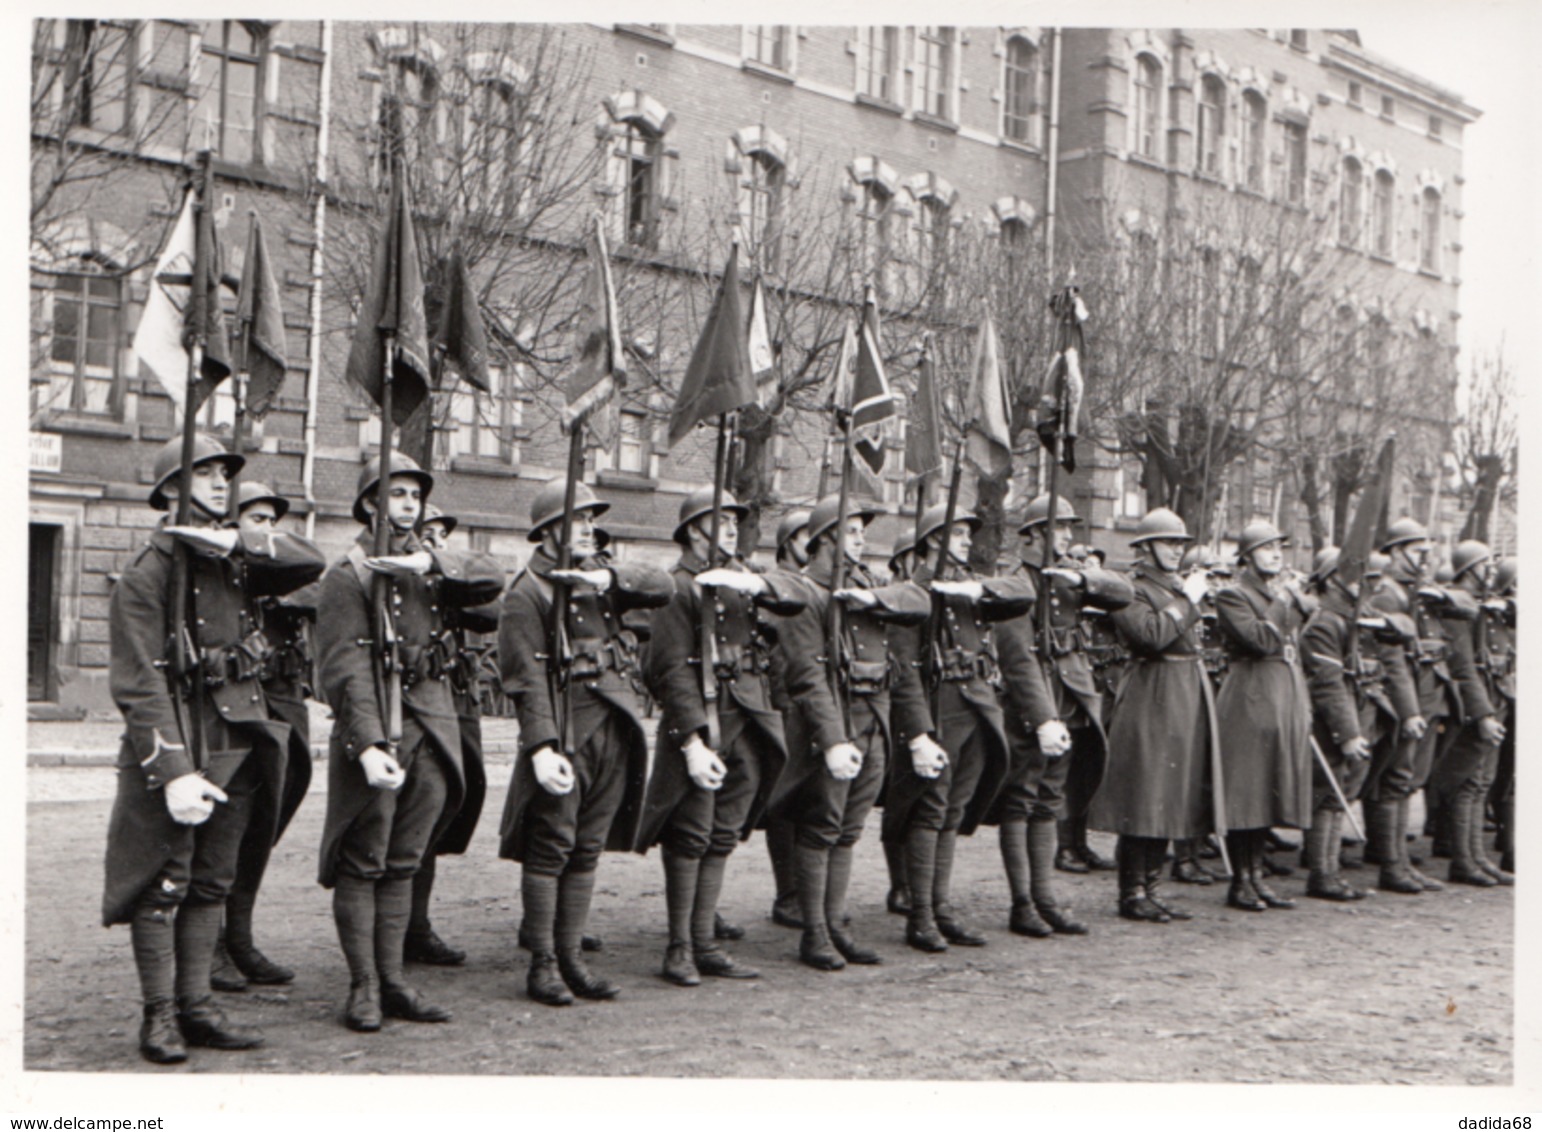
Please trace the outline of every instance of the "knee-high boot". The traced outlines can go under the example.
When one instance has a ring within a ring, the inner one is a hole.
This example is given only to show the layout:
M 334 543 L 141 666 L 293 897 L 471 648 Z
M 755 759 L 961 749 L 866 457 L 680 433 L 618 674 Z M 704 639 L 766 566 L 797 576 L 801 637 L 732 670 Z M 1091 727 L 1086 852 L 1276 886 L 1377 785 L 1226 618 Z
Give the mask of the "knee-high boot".
M 796 891 L 803 924 L 803 933 L 800 943 L 800 960 L 807 965 L 826 972 L 845 968 L 845 961 L 832 945 L 826 915 L 826 901 L 829 873 L 830 850 L 794 842 L 793 855 L 796 866 Z
M 1146 887 L 1145 848 L 1143 838 L 1120 834 L 1116 844 L 1116 857 L 1120 889 L 1119 913 L 1122 918 L 1147 922 L 1168 923 L 1172 919 L 1168 913 L 1148 898 Z
M 1407 799 L 1384 799 L 1366 807 L 1368 841 L 1366 859 L 1382 861 L 1377 887 L 1381 890 L 1410 895 L 1422 893 L 1425 888 L 1410 871 L 1402 855 L 1404 840 L 1398 817 L 1407 805 Z
M 905 838 L 885 838 L 882 842 L 890 883 L 886 901 L 887 912 L 899 915 L 908 915 L 912 901 L 907 873 L 907 834 Z
M 1146 899 L 1167 914 L 1170 919 L 1180 921 L 1192 919 L 1192 915 L 1181 907 L 1164 899 L 1161 893 L 1163 865 L 1165 861 L 1168 842 L 1162 838 L 1142 838 L 1142 855 L 1146 895 Z

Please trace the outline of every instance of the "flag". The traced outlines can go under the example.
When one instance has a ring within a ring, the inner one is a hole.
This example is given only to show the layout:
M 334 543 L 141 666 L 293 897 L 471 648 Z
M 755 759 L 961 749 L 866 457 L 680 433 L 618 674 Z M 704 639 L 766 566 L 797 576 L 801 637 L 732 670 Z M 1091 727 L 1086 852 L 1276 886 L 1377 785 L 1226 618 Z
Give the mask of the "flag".
M 943 465 L 942 440 L 942 418 L 939 392 L 932 353 L 931 334 L 924 336 L 915 394 L 906 433 L 905 470 L 911 476 L 917 477 L 940 471 Z
M 621 344 L 615 297 L 603 232 L 597 217 L 588 247 L 591 270 L 582 294 L 578 313 L 574 364 L 565 378 L 566 403 L 563 420 L 563 428 L 569 432 L 595 410 L 605 404 L 625 382 L 625 360 Z
M 383 369 L 388 360 L 382 352 L 384 335 L 392 334 L 392 425 L 400 427 L 429 396 L 431 379 L 422 278 L 411 209 L 404 177 L 399 170 L 393 177 L 387 215 L 374 248 L 369 275 L 346 367 L 347 375 L 379 405 L 383 397 Z
M 1337 572 L 1346 586 L 1356 583 L 1363 577 L 1370 554 L 1375 550 L 1384 536 L 1393 470 L 1395 438 L 1389 435 L 1378 454 L 1374 479 L 1363 491 L 1357 508 L 1342 541 Z
M 1006 475 L 1011 467 L 1010 409 L 1000 363 L 1000 346 L 992 318 L 987 309 L 980 326 L 973 357 L 966 406 L 966 458 L 987 478 L 998 479 Z
M 762 280 L 758 275 L 753 285 L 748 330 L 748 346 L 750 370 L 756 379 L 757 386 L 763 398 L 775 382 L 774 353 L 769 333 Z
M 280 295 L 258 216 L 252 213 L 246 258 L 242 266 L 238 313 L 243 336 L 243 367 L 248 376 L 246 410 L 253 418 L 260 419 L 270 411 L 280 391 L 287 372 L 285 333 Z
M 865 300 L 864 315 L 860 329 L 854 332 L 848 325 L 848 339 L 843 341 L 836 386 L 838 392 L 836 408 L 849 414 L 855 449 L 876 476 L 880 473 L 885 462 L 884 423 L 896 414 L 895 404 L 883 366 L 880 346 L 877 305 L 870 289 Z M 854 348 L 848 350 L 849 338 L 855 338 Z
M 180 214 L 160 254 L 132 346 L 142 368 L 149 371 L 181 410 L 185 409 L 188 390 L 188 354 L 195 342 L 202 341 L 204 349 L 200 370 L 193 380 L 191 409 L 195 413 L 232 369 L 226 323 L 218 289 L 220 277 L 218 242 L 210 210 L 198 208 L 196 190 L 189 188 Z
M 440 320 L 434 339 L 434 347 L 464 380 L 484 393 L 491 391 L 487 365 L 487 348 L 486 333 L 477 298 L 462 254 L 458 247 L 449 258 L 444 271 L 445 291 Z
M 668 438 L 670 445 L 678 444 L 698 422 L 756 403 L 756 393 L 740 301 L 737 263 L 738 247 L 735 243 L 720 283 L 718 291 L 686 370 L 670 422 Z
M 1057 319 L 1056 350 L 1040 391 L 1036 430 L 1044 447 L 1054 450 L 1058 437 L 1061 442 L 1060 462 L 1067 472 L 1075 472 L 1075 441 L 1079 428 L 1079 418 L 1084 388 L 1080 359 L 1085 348 L 1081 326 L 1089 316 L 1076 288 L 1070 287 L 1052 297 L 1049 304 Z

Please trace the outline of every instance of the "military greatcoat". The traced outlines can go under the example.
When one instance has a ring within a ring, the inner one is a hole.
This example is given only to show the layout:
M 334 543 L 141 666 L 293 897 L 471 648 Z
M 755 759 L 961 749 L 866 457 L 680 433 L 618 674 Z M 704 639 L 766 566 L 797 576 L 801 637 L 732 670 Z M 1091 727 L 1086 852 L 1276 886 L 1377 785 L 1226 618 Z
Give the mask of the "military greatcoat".
M 319 872 L 320 883 L 329 888 L 335 883 L 339 851 L 350 826 L 365 810 L 373 794 L 358 758 L 365 749 L 386 744 L 387 726 L 375 677 L 375 574 L 363 564 L 373 549 L 373 534 L 365 531 L 348 554 L 331 564 L 322 580 L 321 615 L 317 626 L 320 678 L 323 695 L 336 716 L 329 747 L 328 799 Z M 414 535 L 393 535 L 391 554 L 428 553 L 433 563 L 427 575 L 388 578 L 390 606 L 401 659 L 402 740 L 396 757 L 408 774 L 415 758 L 439 758 L 449 793 L 436 835 L 454 818 L 466 793 L 458 720 L 446 673 L 438 662 L 437 640 L 444 628 L 444 608 L 482 605 L 496 597 L 503 585 L 503 573 L 491 556 L 425 548 Z M 368 847 L 381 861 L 387 857 L 386 844 Z
M 605 849 L 630 850 L 636 845 L 648 773 L 648 755 L 637 692 L 630 678 L 636 661 L 621 618 L 629 610 L 662 607 L 674 591 L 674 584 L 666 572 L 642 563 L 606 563 L 613 581 L 602 594 L 586 586 L 575 586 L 567 608 L 567 630 L 573 657 L 570 679 L 571 728 L 567 745 L 569 753 L 579 751 L 602 726 L 614 718 L 626 736 L 626 788 L 623 802 L 610 825 Z M 544 792 L 536 779 L 530 756 L 543 747 L 558 748 L 558 701 L 549 679 L 548 658 L 552 645 L 555 589 L 549 575 L 557 564 L 544 550 L 538 550 L 502 598 L 498 653 L 504 689 L 514 702 L 519 723 L 520 746 L 500 826 L 501 858 L 524 861 L 526 812 L 532 800 Z
M 807 583 L 798 575 L 775 569 L 759 572 L 768 592 L 753 596 L 723 587 L 712 590 L 720 734 L 718 752 L 727 763 L 730 756 L 755 759 L 753 796 L 737 836 L 743 840 L 754 829 L 786 762 L 787 750 L 782 715 L 773 704 L 769 676 L 777 622 L 803 608 L 809 596 Z M 670 814 L 693 791 L 681 747 L 696 733 L 706 740 L 707 710 L 702 684 L 702 589 L 694 579 L 708 566 L 688 550 L 670 573 L 676 590 L 668 605 L 654 613 L 645 669 L 649 687 L 662 707 L 649 786 L 637 847 L 641 852 L 658 843 Z M 728 568 L 747 569 L 737 558 Z
M 1206 804 L 1209 746 L 1218 739 L 1211 734 L 1212 690 L 1202 662 L 1198 637 L 1199 608 L 1186 598 L 1177 578 L 1140 562 L 1131 575 L 1136 596 L 1130 605 L 1110 615 L 1132 655 L 1113 707 L 1107 772 L 1089 811 L 1089 825 L 1118 834 L 1163 839 L 1193 838 L 1209 832 L 1214 822 Z
M 458 608 L 441 604 L 445 615 L 445 629 L 438 640 L 441 662 L 447 670 L 458 722 L 465 781 L 465 795 L 461 806 L 431 850 L 435 855 L 464 853 L 475 831 L 485 800 L 487 787 L 481 726 L 480 663 L 478 653 L 469 647 L 465 636 L 466 632 L 495 633 L 498 627 L 498 606 L 495 601 L 473 608 Z
M 1231 829 L 1243 830 L 1283 826 L 1302 829 L 1311 826 L 1312 802 L 1311 705 L 1299 657 L 1299 633 L 1306 620 L 1303 611 L 1289 595 L 1272 592 L 1252 571 L 1243 571 L 1236 583 L 1220 590 L 1215 597 L 1219 632 L 1228 656 L 1227 673 L 1217 698 L 1217 715 L 1223 736 L 1226 817 Z
M 222 817 L 219 809 L 200 827 L 175 823 L 167 810 L 162 786 L 195 770 L 224 786 L 249 757 L 258 760 L 267 813 L 276 816 L 283 792 L 288 726 L 272 720 L 260 683 L 263 644 L 252 616 L 254 598 L 293 591 L 315 579 L 325 562 L 315 545 L 291 533 L 243 537 L 228 558 L 195 552 L 190 555 L 190 585 L 193 616 L 187 628 L 205 663 L 205 686 L 197 692 L 203 703 L 205 764 L 197 768 L 183 737 L 184 722 L 170 687 L 171 587 L 175 539 L 159 529 L 119 578 L 110 600 L 110 690 L 126 722 L 117 762 L 117 794 L 109 827 L 103 906 L 103 924 L 127 922 L 144 887 L 173 859 L 190 858 L 198 832 Z

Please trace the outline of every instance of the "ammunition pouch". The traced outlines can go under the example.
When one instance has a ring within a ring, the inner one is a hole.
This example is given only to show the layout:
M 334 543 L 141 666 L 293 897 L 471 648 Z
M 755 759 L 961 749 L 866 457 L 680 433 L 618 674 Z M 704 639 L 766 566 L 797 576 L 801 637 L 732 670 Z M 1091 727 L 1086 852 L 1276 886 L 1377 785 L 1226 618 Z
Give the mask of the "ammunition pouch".
M 889 685 L 889 665 L 886 661 L 849 661 L 846 666 L 846 680 L 848 693 L 853 696 L 865 697 L 876 696 L 886 691 Z
M 595 680 L 610 672 L 625 674 L 635 667 L 635 655 L 637 648 L 637 637 L 629 630 L 624 630 L 615 637 L 608 639 L 584 639 L 573 644 L 569 678 L 575 680 Z
M 977 652 L 957 647 L 940 650 L 938 674 L 941 681 L 951 683 L 966 683 L 978 678 L 993 686 L 999 683 L 1000 676 L 995 657 L 991 653 L 983 651 Z
M 206 651 L 203 656 L 203 678 L 205 687 L 209 689 L 260 679 L 274 651 L 260 630 L 252 633 L 235 644 Z
M 1417 642 L 1417 662 L 1421 665 L 1430 666 L 1440 664 L 1447 659 L 1449 647 L 1447 640 L 1439 638 L 1432 638 L 1420 637 Z

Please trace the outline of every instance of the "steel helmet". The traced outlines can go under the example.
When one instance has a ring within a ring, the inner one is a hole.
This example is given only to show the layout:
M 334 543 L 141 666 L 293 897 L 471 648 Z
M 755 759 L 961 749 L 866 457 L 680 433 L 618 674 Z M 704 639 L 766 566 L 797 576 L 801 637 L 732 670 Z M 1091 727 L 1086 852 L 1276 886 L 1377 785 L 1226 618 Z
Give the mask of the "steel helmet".
M 1213 570 L 1221 564 L 1220 558 L 1209 546 L 1202 544 L 1195 544 L 1187 549 L 1184 553 L 1180 564 L 1180 570 L 1186 571 L 1198 568 Z
M 432 522 L 436 522 L 443 526 L 446 535 L 452 534 L 458 525 L 458 518 L 451 514 L 444 513 L 437 505 L 427 504 L 424 509 L 423 515 L 420 521 L 420 526 L 425 526 Z
M 904 554 L 914 551 L 916 547 L 913 527 L 906 527 L 896 539 L 890 554 L 889 563 L 892 568 L 898 559 Z
M 152 473 L 155 481 L 148 497 L 150 505 L 157 510 L 169 510 L 170 502 L 164 491 L 181 472 L 181 451 L 183 440 L 182 436 L 174 436 L 163 445 L 155 459 Z M 227 475 L 233 477 L 244 467 L 245 459 L 240 454 L 229 452 L 216 440 L 201 433 L 194 436 L 192 467 L 216 461 L 226 464 Z
M 1130 540 L 1132 546 L 1159 539 L 1192 541 L 1192 537 L 1188 533 L 1184 520 L 1170 509 L 1163 507 L 1150 511 L 1140 520 L 1134 537 Z
M 932 505 L 923 514 L 919 532 L 919 541 L 924 542 L 931 536 L 941 530 L 946 520 L 947 504 L 943 502 Z M 954 523 L 963 522 L 968 523 L 972 531 L 977 531 L 983 523 L 977 516 L 963 508 L 959 508 L 954 515 Z
M 1379 549 L 1385 553 L 1395 546 L 1410 542 L 1427 540 L 1429 536 L 1426 527 L 1409 516 L 1397 520 L 1390 525 L 1384 540 Z
M 1492 560 L 1492 553 L 1486 544 L 1478 540 L 1463 540 L 1454 547 L 1451 554 L 1451 567 L 1454 579 L 1460 579 L 1464 573 L 1484 563 Z
M 1049 497 L 1046 493 L 1038 496 L 1029 503 L 1024 516 L 1024 520 L 1019 529 L 1019 534 L 1027 534 L 1031 528 L 1046 523 L 1050 508 Z M 1076 522 L 1080 521 L 1070 503 L 1063 497 L 1056 495 L 1054 509 L 1056 522 Z
M 833 528 L 839 518 L 839 498 L 835 495 L 829 495 L 818 501 L 812 511 L 808 523 L 808 542 L 810 543 Z M 848 500 L 848 517 L 861 518 L 865 524 L 870 523 L 881 512 L 872 508 L 861 506 L 852 500 Z
M 1455 579 L 1451 568 L 1449 564 L 1442 564 L 1435 569 L 1433 580 L 1436 585 L 1446 585 L 1450 583 Z
M 713 490 L 710 486 L 690 493 L 683 498 L 680 505 L 678 522 L 672 537 L 673 541 L 685 545 L 687 526 L 696 519 L 708 515 L 712 512 Z M 725 488 L 722 493 L 720 511 L 733 513 L 741 520 L 748 514 L 749 508 L 737 502 L 734 496 Z
M 527 534 L 527 542 L 540 543 L 544 528 L 554 522 L 561 522 L 567 485 L 565 479 L 551 480 L 537 492 L 530 505 L 530 529 Z M 574 513 L 588 512 L 597 517 L 610 509 L 610 504 L 597 498 L 588 485 L 580 481 L 575 487 L 574 498 Z
M 240 515 L 250 506 L 262 500 L 273 504 L 276 519 L 282 519 L 291 508 L 288 500 L 274 492 L 267 485 L 255 480 L 244 480 L 239 483 L 236 506 L 236 514 Z
M 1518 569 L 1517 559 L 1513 556 L 1506 556 L 1498 560 L 1494 570 L 1491 586 L 1493 593 L 1500 595 L 1507 595 L 1515 585 Z
M 370 523 L 370 513 L 365 507 L 365 501 L 377 491 L 380 477 L 380 457 L 376 455 L 369 460 L 360 472 L 352 514 L 356 521 L 365 524 Z M 422 502 L 426 505 L 434 484 L 433 475 L 422 469 L 410 456 L 394 450 L 391 454 L 390 477 L 405 475 L 416 479 L 420 485 Z
M 783 517 L 777 527 L 775 537 L 775 549 L 779 553 L 786 544 L 796 535 L 798 531 L 804 529 L 809 525 L 811 514 L 807 509 L 795 509 Z
M 1390 556 L 1380 552 L 1373 552 L 1368 557 L 1365 572 L 1365 577 L 1377 577 L 1382 575 L 1390 564 Z
M 1333 546 L 1326 546 L 1315 555 L 1309 581 L 1317 584 L 1323 584 L 1337 570 L 1341 557 L 1341 551 L 1339 547 Z
M 1236 553 L 1239 559 L 1254 550 L 1271 542 L 1285 542 L 1289 539 L 1269 520 L 1255 519 L 1244 526 L 1239 538 Z

